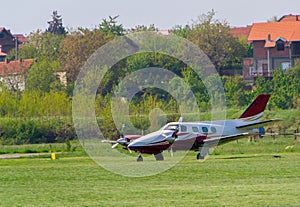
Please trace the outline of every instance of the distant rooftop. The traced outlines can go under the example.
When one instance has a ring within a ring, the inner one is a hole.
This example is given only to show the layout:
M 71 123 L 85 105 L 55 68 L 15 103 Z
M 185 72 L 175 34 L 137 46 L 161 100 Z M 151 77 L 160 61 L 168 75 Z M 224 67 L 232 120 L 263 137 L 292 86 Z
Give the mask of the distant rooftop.
M 0 75 L 3 76 L 13 74 L 23 74 L 30 68 L 34 61 L 33 59 L 27 59 L 23 60 L 11 61 L 0 62 Z

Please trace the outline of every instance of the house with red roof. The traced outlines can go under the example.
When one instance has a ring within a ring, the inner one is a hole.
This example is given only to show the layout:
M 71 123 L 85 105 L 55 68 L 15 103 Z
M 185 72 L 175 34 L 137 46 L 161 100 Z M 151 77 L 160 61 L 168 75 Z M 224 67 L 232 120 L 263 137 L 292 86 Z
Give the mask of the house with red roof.
M 235 27 L 230 29 L 230 33 L 235 37 L 242 39 L 247 43 L 249 44 L 252 42 L 248 41 L 248 37 L 250 33 L 252 26 L 247 25 L 246 27 Z
M 15 48 L 24 43 L 28 42 L 28 39 L 21 34 L 17 34 L 13 35 L 10 31 L 10 30 L 5 29 L 4 27 L 0 27 L 0 62 L 2 62 L 6 59 L 5 58 L 9 52 L 10 51 L 14 48 Z
M 254 23 L 251 28 L 250 32 L 248 36 L 248 41 L 253 44 L 253 58 L 245 58 L 243 61 L 243 75 L 245 80 L 252 81 L 258 77 L 272 78 L 272 71 L 277 68 L 287 69 L 294 65 L 295 59 L 300 58 L 300 19 L 299 15 L 286 15 L 281 18 L 276 22 Z
M 0 62 L 0 82 L 1 82 L 6 85 L 9 89 L 14 90 L 19 90 L 24 91 L 25 89 L 25 85 L 26 75 L 34 61 L 33 59 L 27 59 L 25 60 L 10 61 L 6 60 L 4 62 Z

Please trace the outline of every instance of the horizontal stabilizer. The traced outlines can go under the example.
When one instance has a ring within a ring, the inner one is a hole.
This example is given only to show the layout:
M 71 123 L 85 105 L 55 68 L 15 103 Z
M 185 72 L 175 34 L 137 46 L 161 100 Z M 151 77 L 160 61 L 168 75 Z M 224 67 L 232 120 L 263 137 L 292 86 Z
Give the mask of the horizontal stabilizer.
M 249 128 L 250 129 L 262 127 L 274 124 L 276 122 L 282 121 L 282 119 L 269 119 L 271 120 L 260 121 L 258 122 L 245 124 L 237 126 L 236 128 L 241 129 L 241 128 L 245 129 Z

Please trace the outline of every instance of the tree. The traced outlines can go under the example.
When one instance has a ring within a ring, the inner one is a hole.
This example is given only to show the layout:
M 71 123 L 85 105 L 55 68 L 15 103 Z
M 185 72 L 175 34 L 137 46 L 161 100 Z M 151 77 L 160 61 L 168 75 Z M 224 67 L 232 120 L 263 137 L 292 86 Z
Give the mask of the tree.
M 268 18 L 267 22 L 277 22 L 279 20 L 278 16 L 275 15 L 273 16 L 269 19 Z
M 158 27 L 157 29 L 154 24 L 152 24 L 148 27 L 144 25 L 138 25 L 131 29 L 131 31 L 135 32 L 142 31 L 158 31 Z
M 71 84 L 75 81 L 80 70 L 89 57 L 100 47 L 109 41 L 112 38 L 107 36 L 99 29 L 88 30 L 90 29 L 79 28 L 79 31 L 74 32 L 67 36 L 61 43 L 60 48 L 59 59 L 60 63 L 64 69 L 67 73 L 67 79 L 69 84 Z
M 55 73 L 62 68 L 58 60 L 59 56 L 59 50 L 61 41 L 66 37 L 59 35 L 54 35 L 50 33 L 42 33 L 38 30 L 36 33 L 32 33 L 30 40 L 32 45 L 36 48 L 35 59 L 36 60 L 30 69 L 27 75 L 26 84 L 26 90 L 39 90 L 42 92 L 48 92 L 55 87 L 55 89 L 64 87 L 56 87 L 61 85 L 58 79 L 56 78 Z
M 252 97 L 245 89 L 246 88 L 246 84 L 244 80 L 243 80 L 241 76 L 235 76 L 233 77 L 223 77 L 224 83 L 224 89 L 225 87 L 227 105 L 230 107 L 241 107 L 246 105 L 251 101 Z
M 217 69 L 221 69 L 224 64 L 230 65 L 241 64 L 242 57 L 244 57 L 247 52 L 239 39 L 232 36 L 230 32 L 230 28 L 229 24 L 225 21 L 221 21 L 214 19 L 215 13 L 213 9 L 212 11 L 202 15 L 198 17 L 198 19 L 194 21 L 188 33 L 187 38 L 199 47 L 210 59 Z
M 107 19 L 103 19 L 101 24 L 99 25 L 99 29 L 106 35 L 115 35 L 119 36 L 124 35 L 124 29 L 122 24 L 117 24 L 117 20 L 116 19 L 120 16 L 118 15 L 114 17 L 109 16 L 109 18 Z
M 58 61 L 47 61 L 45 58 L 34 63 L 32 67 L 30 68 L 26 82 L 26 90 L 38 90 L 42 92 L 50 92 L 52 88 L 52 86 L 60 85 L 59 80 L 56 79 L 55 73 L 58 68 L 60 68 L 59 63 Z
M 47 30 L 45 31 L 50 33 L 53 34 L 57 35 L 62 35 L 66 34 L 65 28 L 64 28 L 62 24 L 62 19 L 60 14 L 59 16 L 57 11 L 53 11 L 52 17 L 52 21 L 50 21 L 48 22 L 49 26 Z
M 188 35 L 191 29 L 189 25 L 184 26 L 184 27 L 180 25 L 176 25 L 176 26 L 172 28 L 172 31 L 174 34 L 184 38 L 188 38 Z

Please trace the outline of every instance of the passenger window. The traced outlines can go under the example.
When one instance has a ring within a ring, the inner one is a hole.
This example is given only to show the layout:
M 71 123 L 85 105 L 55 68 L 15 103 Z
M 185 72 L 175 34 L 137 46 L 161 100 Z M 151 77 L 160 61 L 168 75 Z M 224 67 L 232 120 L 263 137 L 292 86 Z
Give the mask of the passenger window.
M 211 127 L 211 131 L 212 133 L 216 133 L 217 131 L 215 127 Z
M 192 127 L 192 131 L 195 132 L 199 132 L 198 127 Z
M 187 131 L 187 127 L 183 125 L 181 125 L 181 132 L 186 132 Z
M 208 131 L 208 128 L 206 127 L 202 127 L 202 131 L 205 133 L 209 132 Z

